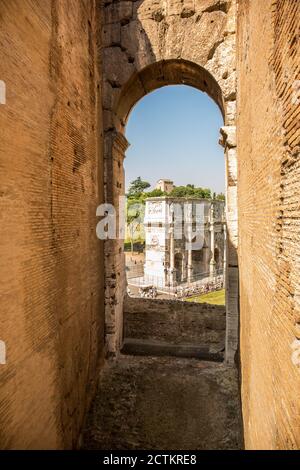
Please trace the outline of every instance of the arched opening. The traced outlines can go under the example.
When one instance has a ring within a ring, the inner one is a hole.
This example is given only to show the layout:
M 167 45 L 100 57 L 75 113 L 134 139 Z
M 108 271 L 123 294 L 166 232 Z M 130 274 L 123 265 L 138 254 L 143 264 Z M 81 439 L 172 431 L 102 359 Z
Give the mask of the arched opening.
M 119 198 L 125 194 L 125 183 L 123 161 L 129 144 L 125 136 L 125 130 L 130 112 L 138 101 L 152 91 L 168 85 L 188 85 L 206 93 L 215 101 L 221 111 L 225 124 L 227 118 L 226 109 L 221 88 L 211 74 L 204 68 L 191 62 L 180 60 L 169 60 L 155 63 L 134 74 L 121 90 L 116 99 L 111 119 L 113 125 L 106 130 L 105 141 L 106 177 L 106 201 L 115 205 L 117 212 L 121 212 Z M 125 259 L 123 248 L 123 239 L 106 241 L 106 274 L 109 278 L 109 288 L 107 306 L 107 314 L 108 348 L 114 351 L 119 350 L 123 335 L 123 303 L 126 292 Z M 175 265 L 175 255 L 168 260 L 163 260 L 161 272 L 162 283 L 171 286 L 178 282 L 178 278 L 185 279 L 190 283 L 193 279 L 194 274 L 192 268 L 193 256 L 186 253 L 186 258 L 182 257 L 179 277 Z M 206 236 L 204 240 L 202 257 L 209 263 L 209 252 L 214 252 L 214 242 L 212 237 Z M 216 213 L 221 212 L 215 206 L 207 210 L 206 219 L 214 222 Z M 212 278 L 216 278 L 215 262 L 210 261 L 208 272 Z M 220 231 L 226 233 L 225 227 L 225 215 L 219 219 Z M 153 236 L 150 241 L 154 247 L 159 241 L 157 236 Z M 227 137 L 223 131 L 223 144 L 225 144 Z M 151 229 L 150 219 L 145 227 Z M 155 265 L 155 260 L 151 260 L 150 264 Z M 148 276 L 153 275 L 149 269 Z
M 163 87 L 148 94 L 137 103 L 130 114 L 126 128 L 126 137 L 130 143 L 124 162 L 127 203 L 127 220 L 125 242 L 125 257 L 128 291 L 130 296 L 135 297 L 144 296 L 149 297 L 187 300 L 197 302 L 201 301 L 201 293 L 215 290 L 215 278 L 211 276 L 208 252 L 211 247 L 210 233 L 212 226 L 216 234 L 213 243 L 219 242 L 223 250 L 225 246 L 223 229 L 225 180 L 223 151 L 218 142 L 219 130 L 222 125 L 222 117 L 218 108 L 210 97 L 193 87 L 181 85 Z M 201 242 L 192 246 L 190 255 L 186 241 L 187 213 L 190 203 L 193 214 L 193 233 L 203 231 Z M 197 209 L 203 216 L 203 225 L 197 224 L 196 213 Z M 223 279 L 222 266 L 216 274 Z M 172 216 L 171 224 L 166 218 L 167 213 Z M 178 214 L 172 211 L 173 205 L 179 210 Z M 171 227 L 174 226 L 174 234 L 169 237 Z M 213 221 L 214 226 L 209 222 L 214 212 Z M 181 217 L 179 221 L 174 220 L 175 216 Z
M 221 88 L 211 74 L 204 68 L 194 63 L 187 61 L 186 60 L 170 60 L 157 62 L 143 69 L 138 73 L 134 74 L 124 87 L 116 104 L 114 119 L 114 123 L 117 129 L 123 132 L 129 116 L 130 111 L 139 100 L 149 93 L 159 88 L 170 85 L 188 85 L 208 94 L 213 99 L 220 109 L 226 125 L 225 105 Z

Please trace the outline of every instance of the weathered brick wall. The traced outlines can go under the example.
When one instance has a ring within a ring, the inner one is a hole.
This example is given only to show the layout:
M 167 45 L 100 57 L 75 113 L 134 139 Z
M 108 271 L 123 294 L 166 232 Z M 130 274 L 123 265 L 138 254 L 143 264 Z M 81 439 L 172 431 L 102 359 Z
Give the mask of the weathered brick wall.
M 300 227 L 299 223 L 300 167 L 299 151 L 300 129 L 300 95 L 296 80 L 300 78 L 300 53 L 299 44 L 300 22 L 300 2 L 296 0 L 240 0 L 238 11 L 238 147 L 239 258 L 240 274 L 242 397 L 246 448 L 300 448 L 300 367 L 295 364 L 300 357 L 299 348 L 295 339 L 300 337 L 297 324 L 300 320 L 299 302 L 300 252 Z
M 124 303 L 124 326 L 126 338 L 146 339 L 157 340 L 177 344 L 183 343 L 188 344 L 206 345 L 215 346 L 219 349 L 225 346 L 226 311 L 224 306 L 211 305 L 169 300 L 157 300 L 133 298 L 127 296 Z
M 7 365 L 0 365 L 0 448 L 61 448 L 74 446 L 92 393 L 96 372 L 103 349 L 103 310 L 102 245 L 95 235 L 96 207 L 102 199 L 102 169 L 100 164 L 98 73 L 95 36 L 99 23 L 94 0 L 43 1 L 23 0 L 0 0 L 0 36 L 1 66 L 0 79 L 6 83 L 6 104 L 0 104 L 0 203 L 1 225 L 0 248 L 1 307 L 0 340 L 5 341 L 7 353 Z

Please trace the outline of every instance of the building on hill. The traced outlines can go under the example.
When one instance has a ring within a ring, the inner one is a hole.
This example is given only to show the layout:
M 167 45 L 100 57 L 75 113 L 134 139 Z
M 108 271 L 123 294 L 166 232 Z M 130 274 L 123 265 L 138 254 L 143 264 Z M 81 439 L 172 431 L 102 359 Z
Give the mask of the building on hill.
M 157 181 L 155 188 L 160 190 L 168 194 L 172 191 L 175 186 L 174 185 L 173 181 L 172 181 L 168 179 L 161 179 Z

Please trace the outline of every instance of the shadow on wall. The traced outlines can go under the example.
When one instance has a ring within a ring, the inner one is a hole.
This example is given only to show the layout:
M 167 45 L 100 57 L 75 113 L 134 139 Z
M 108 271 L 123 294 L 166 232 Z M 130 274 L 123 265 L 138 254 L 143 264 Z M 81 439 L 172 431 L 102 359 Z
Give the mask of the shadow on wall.
M 228 227 L 227 229 L 227 264 L 225 282 L 226 312 L 226 338 L 225 342 L 226 352 L 226 359 L 230 362 L 235 362 L 238 366 L 239 362 L 239 288 L 239 266 L 238 253 L 235 242 L 234 244 L 228 233 Z

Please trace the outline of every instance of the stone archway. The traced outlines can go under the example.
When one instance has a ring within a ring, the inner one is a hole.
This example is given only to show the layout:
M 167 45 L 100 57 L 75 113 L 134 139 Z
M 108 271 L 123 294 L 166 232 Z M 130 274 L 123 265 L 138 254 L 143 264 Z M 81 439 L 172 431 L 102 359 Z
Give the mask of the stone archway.
M 220 108 L 224 119 L 224 126 L 221 130 L 222 138 L 220 142 L 225 147 L 226 173 L 226 211 L 227 233 L 226 279 L 227 303 L 226 357 L 229 362 L 233 360 L 238 344 L 238 272 L 237 249 L 237 166 L 235 133 L 236 117 L 235 30 L 236 0 L 158 0 L 140 0 L 136 1 L 107 1 L 104 6 L 104 25 L 103 30 L 104 46 L 102 51 L 103 73 L 104 162 L 105 172 L 104 178 L 105 200 L 119 209 L 119 196 L 125 195 L 123 162 L 128 143 L 124 135 L 127 118 L 134 105 L 145 95 L 162 86 L 178 84 L 190 85 L 208 94 Z M 123 244 L 122 240 L 107 240 L 105 244 L 106 310 L 106 336 L 108 352 L 114 354 L 119 351 L 122 340 L 122 330 L 123 302 L 126 284 L 125 279 Z

